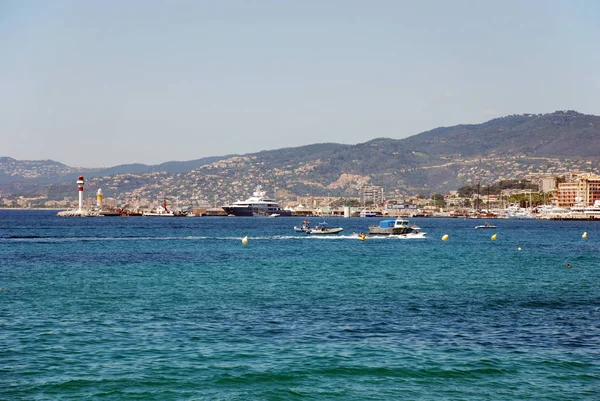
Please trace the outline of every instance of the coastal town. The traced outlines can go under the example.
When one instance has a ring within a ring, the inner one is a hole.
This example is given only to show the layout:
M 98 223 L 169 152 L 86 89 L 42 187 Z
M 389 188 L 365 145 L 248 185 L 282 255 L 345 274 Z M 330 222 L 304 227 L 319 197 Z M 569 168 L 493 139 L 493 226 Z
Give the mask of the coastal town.
M 482 218 L 489 219 L 497 218 L 546 219 L 560 220 L 575 219 L 600 219 L 600 174 L 574 172 L 556 176 L 550 174 L 530 176 L 528 180 L 520 180 L 515 188 L 515 182 L 500 182 L 500 191 L 495 187 L 482 185 L 478 183 L 470 188 L 429 196 L 409 196 L 400 199 L 386 193 L 384 186 L 362 185 L 355 197 L 307 196 L 284 200 L 269 197 L 259 185 L 251 198 L 223 205 L 207 201 L 193 202 L 177 199 L 164 199 L 158 203 L 139 197 L 126 202 L 110 197 L 104 198 L 100 188 L 92 196 L 84 193 L 84 179 L 81 175 L 77 182 L 80 197 L 58 201 L 47 201 L 40 205 L 39 198 L 20 197 L 12 200 L 0 199 L 3 208 L 32 208 L 65 209 L 60 215 L 131 216 L 182 216 L 191 217 L 257 215 L 274 217 L 285 216 L 307 216 L 380 217 L 386 216 L 415 217 Z M 238 213 L 239 206 L 245 207 L 245 213 Z

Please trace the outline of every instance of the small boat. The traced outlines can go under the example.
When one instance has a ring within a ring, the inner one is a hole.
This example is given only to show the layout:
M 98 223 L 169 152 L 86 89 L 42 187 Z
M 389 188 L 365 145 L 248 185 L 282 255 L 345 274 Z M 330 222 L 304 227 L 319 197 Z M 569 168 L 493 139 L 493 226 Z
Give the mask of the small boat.
M 294 230 L 297 232 L 308 232 L 311 228 L 310 223 L 308 220 L 304 220 L 302 223 L 302 225 L 300 227 L 296 226 L 294 226 Z
M 417 230 L 415 231 L 403 234 L 396 236 L 395 237 L 403 239 L 411 239 L 426 238 L 426 233 Z
M 365 217 L 378 217 L 378 216 L 377 212 L 373 211 L 369 211 L 369 210 L 364 209 L 360 212 L 359 216 L 364 218 Z
M 489 223 L 486 222 L 482 225 L 476 226 L 475 229 L 493 229 L 497 228 L 497 226 L 489 224 Z
M 409 227 L 409 221 L 401 218 L 394 219 L 389 219 L 381 220 L 377 226 L 369 226 L 369 235 L 398 235 L 410 233 L 414 231 L 420 229 L 415 225 Z
M 274 213 L 269 215 L 268 216 L 268 217 L 273 218 L 281 217 L 280 216 L 280 214 Z
M 328 227 L 327 223 L 323 222 L 318 224 L 313 228 L 312 228 L 305 232 L 308 234 L 319 235 L 337 234 L 344 230 L 341 227 L 333 228 Z
M 120 212 L 115 210 L 105 210 L 98 212 L 103 216 L 110 216 L 108 217 L 115 216 L 120 216 L 124 215 Z
M 175 217 L 175 213 L 171 210 L 168 210 L 166 206 L 166 200 L 163 200 L 163 205 L 158 207 L 154 210 L 149 212 L 143 212 L 142 216 L 159 217 Z

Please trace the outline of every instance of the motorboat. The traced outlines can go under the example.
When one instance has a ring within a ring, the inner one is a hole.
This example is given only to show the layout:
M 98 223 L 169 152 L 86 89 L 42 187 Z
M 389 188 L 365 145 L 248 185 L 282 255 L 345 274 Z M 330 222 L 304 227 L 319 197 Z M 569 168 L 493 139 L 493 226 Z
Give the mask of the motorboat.
M 407 233 L 394 236 L 395 237 L 403 239 L 413 239 L 426 238 L 426 233 L 419 230 L 415 230 L 415 231 Z
M 400 234 L 396 237 L 403 239 L 411 239 L 426 238 L 426 233 L 421 231 L 421 228 L 416 225 L 416 223 L 411 226 L 410 227 L 411 231 L 401 234 Z
M 378 225 L 369 227 L 369 235 L 399 235 L 411 233 L 417 231 L 421 229 L 414 224 L 411 226 L 408 220 L 401 218 L 397 218 L 395 219 L 386 219 L 379 221 Z
M 308 229 L 306 232 L 307 234 L 318 235 L 322 235 L 337 234 L 344 230 L 341 227 L 331 228 L 327 225 L 328 224 L 324 222 L 318 224 L 313 228 Z
M 365 217 L 378 217 L 378 216 L 377 212 L 373 211 L 370 211 L 366 209 L 364 209 L 360 212 L 359 216 L 364 218 Z
M 474 228 L 477 229 L 493 229 L 497 228 L 497 226 L 489 224 L 490 223 L 486 222 L 482 225 L 479 225 Z
M 294 230 L 297 232 L 307 232 L 311 229 L 310 222 L 307 220 L 303 220 L 302 225 L 300 226 L 294 226 Z
M 243 201 L 237 201 L 231 204 L 222 207 L 228 215 L 241 216 L 271 216 L 275 214 L 281 216 L 291 216 L 292 212 L 289 210 L 282 209 L 279 203 L 274 199 L 267 197 L 266 192 L 262 190 L 262 186 L 257 186 L 253 194 L 253 196 Z

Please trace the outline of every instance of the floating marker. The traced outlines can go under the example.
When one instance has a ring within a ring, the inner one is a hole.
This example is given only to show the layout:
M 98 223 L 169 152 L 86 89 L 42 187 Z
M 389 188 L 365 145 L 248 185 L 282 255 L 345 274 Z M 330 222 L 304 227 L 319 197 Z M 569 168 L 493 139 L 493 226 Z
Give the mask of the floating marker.
M 582 236 L 582 238 L 585 238 L 583 239 L 587 238 L 587 232 L 584 232 Z
M 493 234 L 491 237 L 491 240 L 494 240 L 492 241 L 496 240 L 497 236 L 497 234 Z
M 248 236 L 245 236 L 242 240 L 242 244 L 248 244 Z
M 518 247 L 518 251 L 521 251 L 523 249 L 520 247 Z
M 448 234 L 444 234 L 446 235 L 443 235 L 442 240 L 444 241 L 448 240 L 449 237 Z

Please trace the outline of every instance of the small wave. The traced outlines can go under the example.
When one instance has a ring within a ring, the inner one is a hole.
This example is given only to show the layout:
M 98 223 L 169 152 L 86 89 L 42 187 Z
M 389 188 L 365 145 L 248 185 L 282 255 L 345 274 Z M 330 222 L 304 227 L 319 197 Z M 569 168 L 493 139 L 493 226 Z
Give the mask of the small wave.
M 3 238 L 10 239 L 33 239 L 46 238 L 50 238 L 52 237 L 48 237 L 36 235 L 11 235 Z

